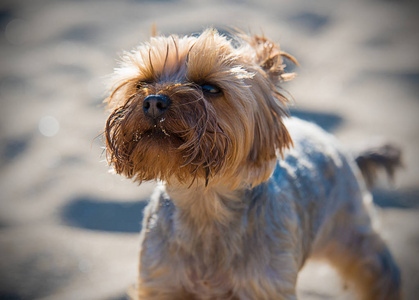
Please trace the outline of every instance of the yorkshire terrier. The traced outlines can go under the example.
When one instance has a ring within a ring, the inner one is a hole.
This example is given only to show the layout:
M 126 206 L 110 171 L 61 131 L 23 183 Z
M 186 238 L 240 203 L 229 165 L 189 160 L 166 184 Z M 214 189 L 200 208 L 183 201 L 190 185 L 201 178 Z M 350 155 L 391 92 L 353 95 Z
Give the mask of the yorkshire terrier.
M 309 257 L 324 259 L 331 263 L 362 299 L 401 299 L 400 273 L 386 245 L 373 228 L 369 212 L 372 197 L 367 188 L 373 181 L 376 168 L 384 167 L 391 174 L 400 164 L 400 152 L 396 147 L 388 146 L 365 152 L 356 158 L 351 157 L 332 136 L 313 124 L 294 118 L 288 118 L 286 107 L 288 100 L 279 84 L 295 77 L 285 70 L 284 58 L 296 63 L 294 58 L 266 37 L 241 33 L 226 37 L 213 29 L 207 29 L 198 35 L 184 36 L 154 37 L 134 50 L 123 55 L 120 67 L 115 70 L 111 92 L 107 102 L 111 112 L 106 124 L 105 133 L 108 161 L 117 173 L 139 182 L 154 180 L 161 182 L 144 211 L 139 259 L 139 277 L 134 299 L 246 299 L 251 300 L 296 299 L 296 284 L 299 271 Z

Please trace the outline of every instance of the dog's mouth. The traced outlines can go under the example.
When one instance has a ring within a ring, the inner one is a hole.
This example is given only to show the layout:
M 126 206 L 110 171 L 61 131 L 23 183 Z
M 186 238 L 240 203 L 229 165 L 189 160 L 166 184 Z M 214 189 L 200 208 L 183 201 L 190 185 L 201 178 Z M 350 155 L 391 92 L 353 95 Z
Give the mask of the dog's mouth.
M 139 130 L 134 134 L 133 141 L 139 143 L 146 141 L 150 143 L 154 142 L 159 144 L 163 147 L 177 148 L 184 144 L 185 142 L 184 138 L 180 135 L 169 130 L 161 126 L 156 126 L 150 129 L 143 131 Z

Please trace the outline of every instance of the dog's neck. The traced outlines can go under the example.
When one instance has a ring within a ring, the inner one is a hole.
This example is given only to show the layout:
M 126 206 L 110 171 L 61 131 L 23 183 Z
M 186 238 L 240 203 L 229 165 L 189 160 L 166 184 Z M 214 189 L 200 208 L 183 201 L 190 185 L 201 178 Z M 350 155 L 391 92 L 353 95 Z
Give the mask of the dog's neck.
M 213 186 L 207 186 L 198 182 L 191 186 L 187 185 L 177 184 L 166 185 L 166 190 L 177 209 L 178 217 L 185 221 L 201 224 L 223 226 L 227 226 L 233 222 L 240 214 L 246 205 L 243 200 L 243 196 L 246 191 L 245 187 L 232 190 L 227 187 L 220 184 Z
M 220 185 L 206 187 L 204 182 L 204 185 L 195 184 L 191 186 L 175 185 L 166 185 L 165 190 L 174 205 L 173 215 L 171 219 L 172 229 L 171 239 L 177 246 L 181 245 L 182 252 L 188 253 L 194 257 L 199 257 L 195 264 L 202 268 L 218 266 L 217 268 L 221 269 L 231 264 L 232 260 L 236 257 L 244 255 L 241 248 L 231 248 L 230 245 L 237 245 L 242 243 L 241 240 L 244 236 L 246 231 L 244 224 L 243 216 L 248 215 L 244 212 L 249 206 L 246 189 L 241 189 L 231 190 Z
M 177 243 L 181 240 L 182 249 L 187 252 L 193 253 L 202 258 L 202 263 L 206 266 L 217 264 L 225 265 L 235 257 L 241 254 L 241 249 L 230 249 L 229 244 L 239 244 L 245 232 L 243 217 L 247 215 L 245 211 L 248 207 L 249 203 L 248 198 L 245 193 L 249 192 L 244 188 L 232 190 L 220 185 L 206 187 L 205 184 L 195 184 L 191 186 L 175 185 L 166 185 L 166 191 L 175 207 L 172 218 L 173 236 L 172 236 Z

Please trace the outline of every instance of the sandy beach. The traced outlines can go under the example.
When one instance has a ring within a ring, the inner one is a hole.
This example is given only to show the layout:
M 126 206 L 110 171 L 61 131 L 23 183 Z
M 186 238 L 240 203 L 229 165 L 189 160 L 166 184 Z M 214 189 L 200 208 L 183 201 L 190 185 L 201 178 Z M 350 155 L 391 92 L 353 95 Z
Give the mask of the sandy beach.
M 414 300 L 419 298 L 419 83 L 419 24 L 416 6 L 410 1 L 370 0 L 294 0 L 263 0 L 195 1 L 189 0 L 101 1 L 5 0 L 0 3 L 0 291 L 1 300 L 37 299 L 54 300 L 118 300 L 127 299 L 125 291 L 137 281 L 138 243 L 142 212 L 154 187 L 153 183 L 137 184 L 110 173 L 103 150 L 104 144 L 101 136 L 107 116 L 102 102 L 106 95 L 105 79 L 117 65 L 118 56 L 149 37 L 154 22 L 161 34 L 191 34 L 212 25 L 222 31 L 234 27 L 268 36 L 281 44 L 282 49 L 296 57 L 301 65 L 294 69 L 299 77 L 284 86 L 294 98 L 291 115 L 312 121 L 336 135 L 343 144 L 353 151 L 385 141 L 396 143 L 403 149 L 404 167 L 390 185 L 384 176 L 373 191 L 377 217 L 381 223 L 380 231 L 401 267 L 406 300 Z M 330 267 L 317 262 L 309 262 L 299 277 L 298 294 L 300 300 L 335 299 L 355 299 Z

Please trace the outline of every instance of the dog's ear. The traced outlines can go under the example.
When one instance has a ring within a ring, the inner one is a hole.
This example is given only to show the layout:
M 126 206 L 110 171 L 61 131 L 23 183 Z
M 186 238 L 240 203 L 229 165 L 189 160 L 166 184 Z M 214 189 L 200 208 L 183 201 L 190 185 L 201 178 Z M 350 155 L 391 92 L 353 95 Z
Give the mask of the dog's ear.
M 255 166 L 256 169 L 262 169 L 267 168 L 264 164 L 271 163 L 279 155 L 283 156 L 283 150 L 290 148 L 293 144 L 290 135 L 282 119 L 287 116 L 285 109 L 288 100 L 283 94 L 276 90 L 272 91 L 271 85 L 262 73 L 257 73 L 252 79 L 251 88 L 257 104 L 257 108 L 254 112 L 254 131 L 252 147 L 248 158 L 250 164 Z
M 284 57 L 296 64 L 298 64 L 294 57 L 286 53 L 281 51 L 279 46 L 263 36 L 253 35 L 255 36 L 247 36 L 247 42 L 255 50 L 255 60 L 253 63 L 256 71 L 251 83 L 249 81 L 254 96 L 257 102 L 257 108 L 254 115 L 255 121 L 255 128 L 253 145 L 248 158 L 250 167 L 253 179 L 257 179 L 251 183 L 256 184 L 269 178 L 273 169 L 278 154 L 282 156 L 284 150 L 292 147 L 292 140 L 286 127 L 283 122 L 283 118 L 287 116 L 286 110 L 286 106 L 289 100 L 279 88 L 279 83 L 293 79 L 296 75 L 285 71 Z
M 298 65 L 297 60 L 291 55 L 285 52 L 281 51 L 280 46 L 267 38 L 263 36 L 255 35 L 251 36 L 247 36 L 245 39 L 248 43 L 254 50 L 256 54 L 256 64 L 265 72 L 267 76 L 274 85 L 278 85 L 278 82 L 291 80 L 297 75 L 294 73 L 287 73 L 285 70 L 284 58 L 288 59 L 291 62 Z

